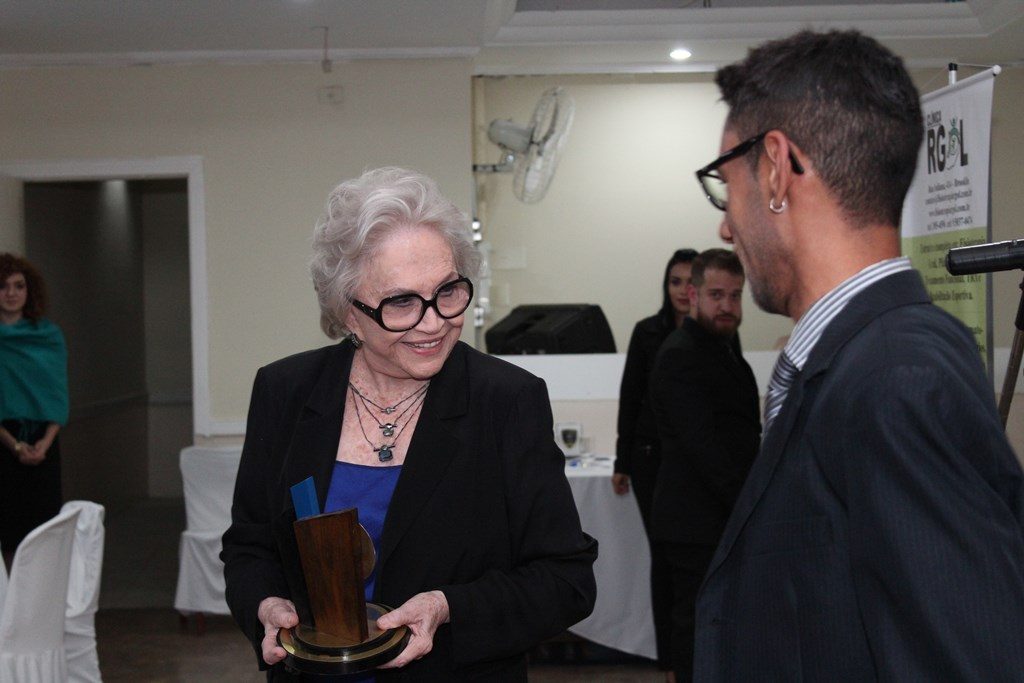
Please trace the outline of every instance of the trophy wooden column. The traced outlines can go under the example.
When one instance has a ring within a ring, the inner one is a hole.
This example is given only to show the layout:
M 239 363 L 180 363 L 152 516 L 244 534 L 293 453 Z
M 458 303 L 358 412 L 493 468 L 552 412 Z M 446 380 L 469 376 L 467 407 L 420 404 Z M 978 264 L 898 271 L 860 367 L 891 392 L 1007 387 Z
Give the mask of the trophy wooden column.
M 358 510 L 351 509 L 295 521 L 294 527 L 317 636 L 318 644 L 329 645 L 350 645 L 365 641 L 368 635 L 363 585 L 365 581 L 362 557 L 364 532 L 358 521 Z

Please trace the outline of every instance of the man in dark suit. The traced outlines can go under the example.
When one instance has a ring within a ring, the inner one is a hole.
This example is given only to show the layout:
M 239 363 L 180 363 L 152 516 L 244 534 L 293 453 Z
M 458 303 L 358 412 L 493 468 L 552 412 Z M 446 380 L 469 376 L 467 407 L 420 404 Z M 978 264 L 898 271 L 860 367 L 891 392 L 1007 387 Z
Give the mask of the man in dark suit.
M 932 304 L 919 276 L 899 254 L 899 223 L 903 199 L 913 175 L 923 127 L 918 94 L 900 60 L 874 40 L 853 32 L 803 33 L 753 49 L 746 60 L 721 70 L 716 79 L 729 109 L 719 159 L 698 172 L 708 198 L 725 213 L 720 232 L 743 260 L 756 302 L 765 310 L 790 316 L 797 324 L 777 363 L 766 395 L 764 441 L 723 535 L 698 597 L 695 678 L 701 681 L 1024 681 L 1024 548 L 1021 469 L 1003 433 L 975 343 L 964 326 Z
M 759 445 L 760 429 L 757 386 L 751 368 L 736 351 L 736 333 L 742 319 L 743 267 L 734 253 L 723 249 L 711 249 L 700 254 L 693 262 L 688 290 L 692 315 L 667 337 L 658 353 L 651 376 L 650 394 L 661 443 L 662 459 L 656 481 L 651 516 L 651 535 L 671 567 L 673 593 L 671 651 L 676 683 L 690 681 L 693 664 L 694 606 L 698 588 Z

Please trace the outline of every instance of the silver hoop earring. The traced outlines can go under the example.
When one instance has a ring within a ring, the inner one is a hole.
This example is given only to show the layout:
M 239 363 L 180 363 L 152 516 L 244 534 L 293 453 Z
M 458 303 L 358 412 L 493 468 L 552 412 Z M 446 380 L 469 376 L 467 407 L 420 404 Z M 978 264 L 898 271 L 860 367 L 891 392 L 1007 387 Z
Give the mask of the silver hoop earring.
M 776 214 L 782 214 L 786 209 L 788 205 L 785 198 L 782 199 L 778 207 L 775 206 L 774 197 L 771 197 L 769 205 L 769 210 Z
M 348 335 L 348 339 L 355 349 L 358 349 L 362 347 L 363 343 L 353 331 Z

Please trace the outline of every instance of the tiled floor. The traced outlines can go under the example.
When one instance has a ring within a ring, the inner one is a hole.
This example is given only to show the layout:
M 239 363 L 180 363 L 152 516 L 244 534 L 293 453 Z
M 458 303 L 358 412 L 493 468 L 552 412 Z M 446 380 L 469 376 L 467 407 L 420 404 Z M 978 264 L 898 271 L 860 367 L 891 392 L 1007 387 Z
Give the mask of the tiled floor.
M 172 605 L 177 573 L 178 537 L 184 526 L 184 511 L 180 500 L 148 500 L 120 509 L 107 509 L 105 559 L 99 611 L 96 622 L 101 670 L 106 683 L 128 682 L 191 683 L 230 681 L 259 683 L 266 679 L 257 669 L 251 648 L 228 617 L 207 617 L 205 634 L 197 635 L 194 621 L 183 631 Z M 665 679 L 648 661 L 628 657 L 588 643 L 574 644 L 553 643 L 537 649 L 531 656 L 530 680 L 539 683 L 557 683 L 575 681 L 619 683 L 658 683 Z

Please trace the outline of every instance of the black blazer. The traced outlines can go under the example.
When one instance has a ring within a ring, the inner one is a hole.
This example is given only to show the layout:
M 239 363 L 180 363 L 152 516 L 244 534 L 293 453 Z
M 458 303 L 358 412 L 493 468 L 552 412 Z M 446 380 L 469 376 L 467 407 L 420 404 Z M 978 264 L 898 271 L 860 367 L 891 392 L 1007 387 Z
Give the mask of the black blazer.
M 674 327 L 669 317 L 660 313 L 639 321 L 634 327 L 627 351 L 620 388 L 617 423 L 616 457 L 614 465 L 614 472 L 634 475 L 634 455 L 645 447 L 658 443 L 655 419 L 649 403 L 649 380 L 658 350 Z
M 775 423 L 770 427 L 707 574 L 698 599 L 694 678 L 699 681 L 1024 681 L 1024 548 L 1021 470 L 1003 432 L 973 338 L 960 323 L 931 304 L 918 274 L 911 271 L 888 276 L 859 293 L 827 328 L 789 392 Z
M 553 441 L 552 416 L 544 382 L 523 370 L 459 343 L 430 385 L 383 527 L 375 600 L 396 608 L 417 592 L 438 589 L 446 593 L 451 621 L 437 630 L 432 653 L 397 672 L 378 672 L 379 680 L 526 680 L 525 651 L 538 642 L 560 632 L 591 613 L 596 592 L 592 566 L 598 543 L 583 532 L 564 472 L 564 457 Z M 270 595 L 292 599 L 303 622 L 312 622 L 291 523 L 296 519 L 288 487 L 312 475 L 322 507 L 330 481 L 339 440 L 353 348 L 345 343 L 289 357 L 261 369 L 256 376 L 232 511 L 232 524 L 223 538 L 227 599 L 233 615 L 252 642 L 262 669 L 262 627 L 256 615 L 259 602 Z M 271 678 L 285 680 L 283 666 L 277 665 Z
M 716 545 L 758 448 L 761 428 L 756 380 L 748 363 L 734 351 L 735 346 L 708 332 L 689 316 L 680 328 L 668 335 L 658 354 L 651 379 L 651 402 L 660 436 L 662 457 L 655 487 L 652 515 L 652 536 L 655 540 L 691 544 Z

